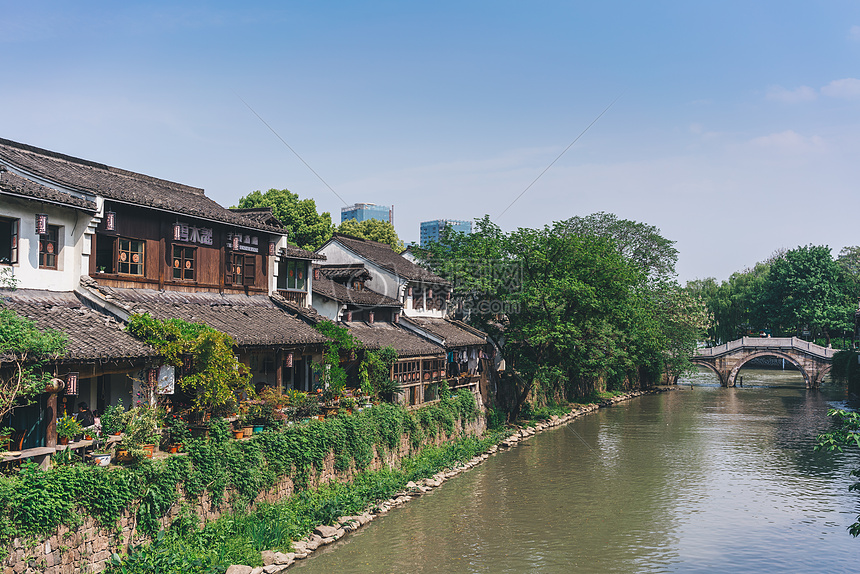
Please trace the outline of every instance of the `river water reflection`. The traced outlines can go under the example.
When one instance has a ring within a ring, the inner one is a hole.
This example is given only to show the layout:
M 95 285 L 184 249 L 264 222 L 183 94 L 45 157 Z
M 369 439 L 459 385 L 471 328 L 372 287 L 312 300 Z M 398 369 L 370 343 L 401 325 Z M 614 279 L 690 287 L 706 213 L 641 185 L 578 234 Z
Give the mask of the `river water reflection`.
M 744 388 L 719 388 L 715 376 L 705 372 L 680 382 L 678 390 L 637 399 L 583 417 L 564 427 L 550 430 L 464 474 L 297 564 L 294 569 L 310 572 L 420 573 L 425 572 L 856 572 L 860 543 L 845 530 L 860 510 L 857 494 L 848 492 L 855 456 L 813 453 L 814 435 L 828 428 L 827 408 L 842 405 L 844 390 L 807 391 L 797 372 L 744 369 Z

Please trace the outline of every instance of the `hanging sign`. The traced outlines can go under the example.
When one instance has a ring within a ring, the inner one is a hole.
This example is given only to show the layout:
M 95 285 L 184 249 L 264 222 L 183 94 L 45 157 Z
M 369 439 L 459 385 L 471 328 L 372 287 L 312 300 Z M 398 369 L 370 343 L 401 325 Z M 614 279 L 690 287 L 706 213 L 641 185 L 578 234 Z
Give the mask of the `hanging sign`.
M 161 395 L 170 394 L 174 394 L 175 386 L 175 368 L 171 365 L 162 365 L 158 370 L 158 379 L 156 392 Z
M 174 240 L 183 242 L 194 243 L 205 245 L 213 245 L 213 229 L 209 228 L 193 226 L 182 222 L 177 222 L 173 227 Z
M 255 253 L 259 253 L 259 237 L 238 233 L 228 233 L 227 238 L 228 244 L 236 251 L 243 251 Z

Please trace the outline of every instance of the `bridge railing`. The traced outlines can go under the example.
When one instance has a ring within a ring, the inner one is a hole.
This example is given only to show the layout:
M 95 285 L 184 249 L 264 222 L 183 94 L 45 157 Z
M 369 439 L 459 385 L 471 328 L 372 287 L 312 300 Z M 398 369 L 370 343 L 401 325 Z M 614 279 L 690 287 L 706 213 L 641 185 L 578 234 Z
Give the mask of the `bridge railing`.
M 832 358 L 834 354 L 835 350 L 831 348 L 827 348 L 808 341 L 805 341 L 796 337 L 786 338 L 775 338 L 743 337 L 739 339 L 714 347 L 696 349 L 695 356 L 708 357 L 720 355 L 741 347 L 753 347 L 775 349 L 794 349 L 806 351 L 811 354 L 826 358 Z

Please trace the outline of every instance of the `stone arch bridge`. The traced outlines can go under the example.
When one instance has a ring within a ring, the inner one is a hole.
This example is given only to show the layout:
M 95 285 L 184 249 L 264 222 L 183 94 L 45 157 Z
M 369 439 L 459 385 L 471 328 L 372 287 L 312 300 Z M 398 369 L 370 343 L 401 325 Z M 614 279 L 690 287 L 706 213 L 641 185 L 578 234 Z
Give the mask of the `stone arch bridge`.
M 723 387 L 735 387 L 738 371 L 752 359 L 765 356 L 782 358 L 796 366 L 804 378 L 807 388 L 818 388 L 823 378 L 832 366 L 833 349 L 820 346 L 795 337 L 787 338 L 770 338 L 744 337 L 716 347 L 697 349 L 691 360 L 694 364 L 701 365 L 711 369 L 717 374 Z

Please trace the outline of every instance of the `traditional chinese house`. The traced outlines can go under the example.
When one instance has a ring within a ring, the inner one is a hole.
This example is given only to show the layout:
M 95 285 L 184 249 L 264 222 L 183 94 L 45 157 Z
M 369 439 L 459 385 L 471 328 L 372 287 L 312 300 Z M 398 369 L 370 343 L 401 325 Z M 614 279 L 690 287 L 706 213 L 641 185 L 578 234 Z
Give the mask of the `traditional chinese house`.
M 487 372 L 486 335 L 462 322 L 447 320 L 449 295 L 453 286 L 449 282 L 397 253 L 390 246 L 377 242 L 336 234 L 317 251 L 326 256 L 326 264 L 314 269 L 321 277 L 315 282 L 313 306 L 317 311 L 333 320 L 339 320 L 368 348 L 395 347 L 399 357 L 391 376 L 403 384 L 405 403 L 414 404 L 435 399 L 439 381 L 446 380 L 452 388 L 468 388 L 486 401 L 489 392 Z
M 325 257 L 288 244 L 285 229 L 268 210 L 228 210 L 207 197 L 201 189 L 6 140 L 0 141 L 0 278 L 13 278 L 20 290 L 5 303 L 41 324 L 69 332 L 76 364 L 65 359 L 56 365 L 56 374 L 64 379 L 75 372 L 76 396 L 66 392 L 67 401 L 83 399 L 98 410 L 121 399 L 128 405 L 138 398 L 134 380 L 148 380 L 159 366 L 152 350 L 130 339 L 119 328 L 132 312 L 148 312 L 160 319 L 175 317 L 205 323 L 234 337 L 237 354 L 251 371 L 256 383 L 309 389 L 309 363 L 320 355 L 325 338 L 281 306 L 284 301 L 303 307 L 311 306 L 311 263 Z

